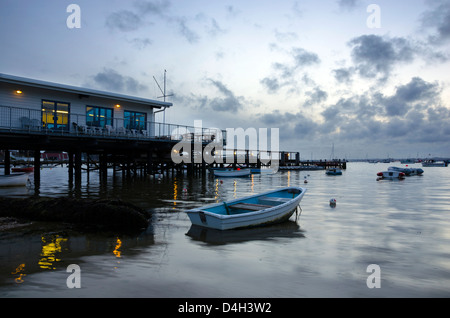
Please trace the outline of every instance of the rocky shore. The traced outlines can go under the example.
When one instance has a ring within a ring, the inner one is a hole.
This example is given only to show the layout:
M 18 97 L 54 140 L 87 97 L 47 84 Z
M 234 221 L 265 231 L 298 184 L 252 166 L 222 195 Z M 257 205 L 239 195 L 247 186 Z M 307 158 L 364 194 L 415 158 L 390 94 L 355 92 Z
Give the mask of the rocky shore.
M 25 221 L 38 221 L 68 223 L 87 231 L 96 231 L 101 230 L 125 233 L 137 233 L 144 230 L 148 227 L 151 217 L 150 213 L 132 204 L 118 200 L 61 198 L 0 198 L 0 218 L 13 218 Z

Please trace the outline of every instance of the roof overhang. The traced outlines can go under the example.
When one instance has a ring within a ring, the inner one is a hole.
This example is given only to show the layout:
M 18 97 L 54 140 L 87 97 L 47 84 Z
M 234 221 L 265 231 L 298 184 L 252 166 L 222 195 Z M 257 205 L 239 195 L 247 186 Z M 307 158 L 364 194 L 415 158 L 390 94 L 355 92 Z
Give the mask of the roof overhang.
M 0 82 L 8 83 L 31 87 L 53 90 L 70 93 L 77 94 L 83 97 L 88 97 L 90 96 L 102 98 L 113 99 L 119 102 L 130 102 L 148 106 L 154 108 L 166 108 L 174 105 L 171 103 L 148 99 L 126 95 L 102 91 L 78 87 L 61 84 L 26 78 L 10 75 L 0 73 Z

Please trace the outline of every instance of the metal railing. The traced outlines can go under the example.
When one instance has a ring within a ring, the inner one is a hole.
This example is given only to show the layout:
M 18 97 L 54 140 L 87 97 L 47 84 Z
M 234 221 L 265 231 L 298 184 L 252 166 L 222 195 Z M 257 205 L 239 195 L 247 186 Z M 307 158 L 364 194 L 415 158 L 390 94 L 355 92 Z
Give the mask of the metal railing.
M 80 114 L 54 113 L 50 115 L 46 112 L 39 110 L 7 106 L 0 105 L 0 130 L 14 132 L 41 134 L 54 134 L 65 135 L 101 137 L 110 138 L 145 139 L 154 139 L 163 140 L 205 142 L 218 141 L 221 137 L 225 146 L 226 142 L 226 131 L 213 128 L 202 128 L 190 126 L 155 122 L 150 121 L 133 123 L 126 119 L 116 118 L 103 118 L 99 121 L 88 121 L 88 116 Z

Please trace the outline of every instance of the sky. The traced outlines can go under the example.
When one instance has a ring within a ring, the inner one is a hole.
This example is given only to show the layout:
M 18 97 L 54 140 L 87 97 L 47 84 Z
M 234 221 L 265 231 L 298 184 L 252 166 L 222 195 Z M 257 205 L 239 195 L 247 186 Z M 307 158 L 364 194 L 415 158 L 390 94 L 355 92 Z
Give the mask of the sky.
M 450 2 L 445 0 L 400 0 L 396 1 L 358 0 L 291 1 L 245 0 L 133 0 L 36 0 L 0 0 L 0 73 L 154 99 L 162 96 L 154 77 L 162 88 L 165 70 L 167 78 L 167 100 L 175 105 L 165 113 L 157 114 L 157 121 L 192 126 L 195 120 L 201 120 L 203 127 L 232 128 L 279 129 L 280 150 L 300 152 L 302 159 L 330 159 L 334 144 L 334 157 L 349 159 L 450 156 Z

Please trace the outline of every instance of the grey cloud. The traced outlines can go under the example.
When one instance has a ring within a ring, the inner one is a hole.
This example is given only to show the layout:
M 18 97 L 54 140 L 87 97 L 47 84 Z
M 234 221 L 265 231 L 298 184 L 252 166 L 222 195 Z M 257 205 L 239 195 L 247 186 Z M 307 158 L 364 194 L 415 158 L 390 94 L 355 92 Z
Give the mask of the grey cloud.
M 411 62 L 414 59 L 415 51 L 410 42 L 403 38 L 396 38 L 390 39 L 375 35 L 364 35 L 354 39 L 349 42 L 349 45 L 352 46 L 352 59 L 355 65 L 355 69 L 362 77 L 371 78 L 375 78 L 381 75 L 381 79 L 387 79 L 397 63 Z
M 94 85 L 106 90 L 113 92 L 136 93 L 144 91 L 148 89 L 148 87 L 140 83 L 132 77 L 124 76 L 120 74 L 116 71 L 112 69 L 105 69 L 101 72 L 100 72 L 93 76 Z
M 155 19 L 159 18 L 166 22 L 166 23 L 173 24 L 177 27 L 178 32 L 190 43 L 194 43 L 198 41 L 200 37 L 188 24 L 189 20 L 187 17 L 172 15 L 169 11 L 171 5 L 170 1 L 165 0 L 161 1 L 139 1 L 135 3 L 136 11 L 123 10 L 110 14 L 106 19 L 106 26 L 112 29 L 116 29 L 120 31 L 127 32 L 135 31 L 147 24 L 148 25 L 154 24 Z
M 281 86 L 277 78 L 269 78 L 267 77 L 263 79 L 260 82 L 267 90 L 269 94 L 273 94 L 277 92 L 281 87 Z
M 338 4 L 341 9 L 351 10 L 355 9 L 358 5 L 362 3 L 362 1 L 360 0 L 338 0 Z
M 303 71 L 308 67 L 313 66 L 321 62 L 319 57 L 316 53 L 308 51 L 302 48 L 292 48 L 289 54 L 291 61 L 283 63 L 277 62 L 273 63 L 272 67 L 276 74 L 264 78 L 260 82 L 267 90 L 270 94 L 278 92 L 283 87 L 288 87 L 290 92 L 298 92 L 298 87 L 297 83 L 298 73 L 301 69 Z M 306 84 L 311 84 L 307 74 L 303 74 L 302 80 Z
M 116 12 L 109 15 L 106 20 L 106 25 L 111 29 L 116 29 L 120 31 L 127 32 L 134 31 L 138 29 L 142 25 L 142 21 L 140 17 L 136 14 L 130 11 L 126 10 L 121 10 L 123 11 Z
M 310 52 L 302 48 L 294 48 L 292 52 L 292 55 L 294 59 L 295 63 L 295 68 L 306 66 L 308 66 L 320 63 L 320 59 L 316 53 Z
M 353 70 L 350 68 L 339 68 L 341 69 L 337 69 L 333 70 L 334 76 L 336 80 L 340 83 L 344 83 L 347 84 L 351 83 L 352 79 Z
M 308 107 L 313 105 L 322 103 L 326 101 L 328 97 L 328 93 L 318 87 L 315 87 L 313 91 L 309 91 L 305 93 L 309 98 L 304 104 L 304 106 Z
M 237 96 L 221 81 L 208 78 L 205 82 L 210 86 L 214 87 L 219 93 L 217 97 L 213 97 L 190 94 L 190 96 L 178 96 L 177 101 L 192 108 L 193 109 L 203 111 L 207 111 L 211 110 L 223 113 L 234 113 L 238 112 L 244 108 L 244 105 L 250 104 L 245 98 L 241 96 Z
M 422 25 L 426 28 L 431 28 L 433 33 L 433 34 L 429 36 L 429 43 L 435 45 L 440 45 L 449 41 L 450 39 L 450 7 L 447 1 L 438 1 L 433 3 L 434 8 L 424 13 L 422 19 Z
M 390 116 L 403 116 L 416 105 L 421 102 L 435 104 L 440 92 L 438 84 L 427 83 L 422 79 L 418 77 L 414 77 L 408 84 L 399 86 L 397 87 L 395 95 L 384 99 L 384 105 L 386 110 L 386 114 Z
M 138 8 L 140 13 L 144 15 L 146 14 L 155 15 L 164 15 L 171 5 L 172 4 L 168 1 L 165 0 L 161 1 L 140 1 L 136 3 L 136 7 Z

